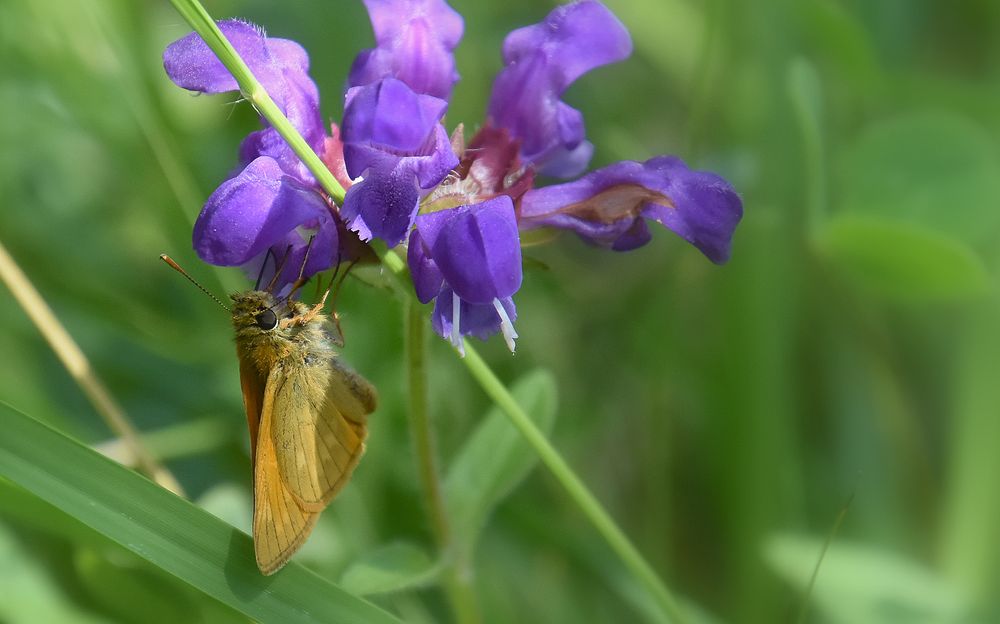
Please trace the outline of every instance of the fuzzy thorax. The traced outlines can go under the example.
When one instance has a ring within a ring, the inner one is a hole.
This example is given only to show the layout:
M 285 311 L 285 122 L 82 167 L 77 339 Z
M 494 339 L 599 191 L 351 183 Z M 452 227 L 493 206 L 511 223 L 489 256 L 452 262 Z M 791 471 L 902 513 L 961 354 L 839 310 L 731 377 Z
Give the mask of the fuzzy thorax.
M 251 362 L 260 373 L 265 375 L 280 361 L 290 364 L 306 364 L 327 359 L 334 355 L 322 316 L 305 317 L 311 309 L 299 301 L 277 301 L 270 293 L 262 291 L 248 291 L 232 294 L 232 317 L 238 354 L 243 361 Z M 269 311 L 273 312 L 275 324 L 271 327 Z M 292 322 L 303 317 L 310 319 L 303 323 Z

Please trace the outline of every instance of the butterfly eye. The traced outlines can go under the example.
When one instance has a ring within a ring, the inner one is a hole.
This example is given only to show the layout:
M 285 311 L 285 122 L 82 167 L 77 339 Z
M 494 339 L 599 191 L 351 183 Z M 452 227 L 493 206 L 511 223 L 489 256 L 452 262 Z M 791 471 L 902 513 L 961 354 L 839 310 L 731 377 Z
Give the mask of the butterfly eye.
M 260 329 L 267 331 L 274 329 L 277 325 L 277 317 L 273 310 L 267 309 L 255 316 L 255 322 Z

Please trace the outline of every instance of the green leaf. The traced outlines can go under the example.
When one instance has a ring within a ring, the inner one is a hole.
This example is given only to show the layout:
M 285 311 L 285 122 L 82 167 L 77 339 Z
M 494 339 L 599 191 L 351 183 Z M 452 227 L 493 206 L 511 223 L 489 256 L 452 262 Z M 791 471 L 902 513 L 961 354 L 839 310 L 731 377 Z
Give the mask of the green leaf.
M 901 116 L 873 124 L 866 129 L 843 155 L 843 208 L 848 211 L 891 218 L 922 225 L 930 229 L 974 244 L 989 241 L 1000 227 L 1000 158 L 987 130 L 962 117 L 949 114 L 924 113 Z
M 824 558 L 810 599 L 814 607 L 835 623 L 854 624 L 861 622 L 872 624 L 943 624 L 962 621 L 966 608 L 961 596 L 941 578 L 915 562 L 871 546 L 839 542 L 831 545 Z M 765 543 L 764 555 L 773 570 L 790 584 L 801 591 L 806 588 L 823 544 L 823 539 L 783 534 L 770 537 Z
M 458 540 L 471 550 L 478 534 L 493 508 L 524 479 L 537 462 L 537 455 L 500 409 L 494 406 L 488 413 L 453 460 L 444 485 L 444 492 L 452 527 Z M 544 433 L 550 432 L 554 422 L 558 402 L 556 382 L 548 371 L 539 369 L 527 374 L 514 384 L 511 394 Z
M 367 553 L 349 567 L 342 575 L 340 581 L 342 587 L 346 590 L 359 595 L 366 595 L 391 592 L 425 586 L 433 582 L 442 570 L 440 564 L 434 562 L 422 548 L 409 542 L 394 542 Z
M 899 300 L 947 300 L 984 294 L 990 287 L 990 276 L 982 260 L 967 244 L 934 230 L 911 223 L 871 216 L 842 214 L 827 222 L 819 231 L 817 243 L 832 264 L 850 280 L 865 290 Z
M 293 562 L 271 578 L 257 571 L 250 537 L 211 515 L 75 441 L 0 402 L 0 475 L 20 486 L 155 565 L 232 608 L 260 622 L 397 622 L 393 616 L 328 582 Z

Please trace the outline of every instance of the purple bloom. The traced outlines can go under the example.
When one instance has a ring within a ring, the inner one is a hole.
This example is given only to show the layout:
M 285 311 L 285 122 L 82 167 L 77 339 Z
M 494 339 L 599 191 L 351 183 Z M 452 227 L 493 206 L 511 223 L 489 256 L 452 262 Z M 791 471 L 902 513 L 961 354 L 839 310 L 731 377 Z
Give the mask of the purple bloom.
M 381 238 L 391 247 L 402 242 L 413 225 L 421 197 L 445 178 L 459 162 L 452 150 L 444 127 L 439 123 L 447 108 L 447 100 L 458 77 L 452 52 L 462 36 L 463 24 L 461 17 L 442 0 L 365 0 L 376 36 L 377 47 L 359 54 L 352 67 L 346 99 L 344 122 L 345 161 L 349 175 L 365 178 L 348 192 L 342 211 L 350 229 L 358 233 L 362 239 Z
M 513 31 L 504 41 L 503 56 L 505 67 L 496 78 L 489 106 L 489 119 L 493 124 L 506 128 L 513 137 L 521 140 L 521 157 L 545 175 L 572 177 L 585 171 L 593 152 L 593 145 L 586 141 L 582 114 L 559 99 L 563 92 L 580 76 L 597 67 L 628 58 L 632 49 L 629 34 L 619 20 L 603 5 L 592 0 L 557 7 L 541 23 Z
M 249 273 L 258 271 L 269 248 L 276 259 L 271 275 L 278 265 L 283 265 L 282 274 L 275 283 L 276 292 L 290 284 L 298 275 L 312 238 L 308 264 L 303 268 L 306 277 L 331 267 L 338 260 L 340 236 L 335 216 L 313 177 L 273 128 L 269 127 L 249 135 L 239 150 L 244 169 L 225 182 L 210 196 L 196 222 L 193 235 L 194 248 L 202 259 L 212 264 L 227 266 L 243 266 Z M 268 38 L 255 26 L 236 20 L 219 21 L 220 28 L 282 111 L 315 151 L 325 152 L 329 141 L 319 114 L 317 89 L 308 74 L 308 55 L 298 44 L 289 40 Z M 205 93 L 217 93 L 238 90 L 238 84 L 200 37 L 193 33 L 169 45 L 164 54 L 164 66 L 169 77 L 182 88 Z
M 377 47 L 359 53 L 352 66 L 348 83 L 351 87 L 367 85 L 387 77 L 393 77 L 404 82 L 415 92 L 434 96 L 447 100 L 458 77 L 452 52 L 462 37 L 464 26 L 461 16 L 442 0 L 365 0 L 375 34 Z
M 342 214 L 349 227 L 366 240 L 376 237 L 384 239 L 389 246 L 395 246 L 404 240 L 416 215 L 421 192 L 436 186 L 458 163 L 443 127 L 439 122 L 448 103 L 436 97 L 414 93 L 405 83 L 390 77 L 369 85 L 351 89 L 348 94 L 343 126 L 344 158 L 350 177 L 362 176 L 364 180 L 352 185 L 345 198 Z
M 643 162 L 623 161 L 592 172 L 577 181 L 528 191 L 523 197 L 521 207 L 521 224 L 523 228 L 548 227 L 569 229 L 591 242 L 620 251 L 630 250 L 646 244 L 652 238 L 645 220 L 652 220 L 670 229 L 702 251 L 713 262 L 722 263 L 729 259 L 732 234 L 742 215 L 742 202 L 729 183 L 715 173 L 690 170 L 679 158 L 663 156 Z
M 512 327 L 517 314 L 511 297 L 520 287 L 522 278 L 520 244 L 513 204 L 508 196 L 502 195 L 493 199 L 470 206 L 461 206 L 421 215 L 417 219 L 417 227 L 411 235 L 408 248 L 408 261 L 418 297 L 424 304 L 437 297 L 432 319 L 435 330 L 462 351 L 462 335 L 473 335 L 484 339 L 498 331 L 502 332 L 512 352 L 517 335 Z
M 627 30 L 600 1 L 584 0 L 557 7 L 540 23 L 510 32 L 503 46 L 504 67 L 494 82 L 486 122 L 465 147 L 461 125 L 450 139 L 442 123 L 457 76 L 453 52 L 463 34 L 463 19 L 442 0 L 366 0 L 377 46 L 358 55 L 350 71 L 342 129 L 333 126 L 329 135 L 320 118 L 317 89 L 308 75 L 308 55 L 292 41 L 267 38 L 253 26 L 237 21 L 220 22 L 220 27 L 285 114 L 347 190 L 342 207 L 335 206 L 274 130 L 268 127 L 249 136 L 239 148 L 243 169 L 213 192 L 195 226 L 194 245 L 202 259 L 215 264 L 259 267 L 267 250 L 288 259 L 277 284 L 290 284 L 303 262 L 306 276 L 330 267 L 340 258 L 359 257 L 359 239 L 381 238 L 391 247 L 408 240 L 407 257 L 417 296 L 424 304 L 434 300 L 433 328 L 461 350 L 463 336 L 486 338 L 499 331 L 514 349 L 516 309 L 512 298 L 522 281 L 519 229 L 550 227 L 571 230 L 589 242 L 619 251 L 634 249 L 650 241 L 649 220 L 668 227 L 718 264 L 728 260 L 732 235 L 742 215 L 742 202 L 729 183 L 714 173 L 691 170 L 677 157 L 659 156 L 643 163 L 623 160 L 571 182 L 535 189 L 536 173 L 567 178 L 583 174 L 592 156 L 581 113 L 560 100 L 569 85 L 592 69 L 628 58 L 633 47 Z M 171 45 L 163 56 L 167 73 L 181 87 L 210 94 L 237 89 L 237 85 L 202 41 L 192 34 Z

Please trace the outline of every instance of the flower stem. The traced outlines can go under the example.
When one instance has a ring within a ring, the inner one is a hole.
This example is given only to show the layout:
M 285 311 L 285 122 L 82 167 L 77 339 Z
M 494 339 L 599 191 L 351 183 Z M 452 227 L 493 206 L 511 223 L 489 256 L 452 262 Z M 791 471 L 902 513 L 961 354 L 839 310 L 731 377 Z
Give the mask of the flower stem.
M 636 579 L 642 583 L 670 621 L 680 624 L 687 622 L 676 599 L 594 496 L 524 411 L 510 392 L 478 354 L 470 341 L 466 339 L 464 363 L 483 389 L 510 419 L 577 505 L 584 513 Z
M 472 580 L 472 568 L 455 546 L 438 473 L 433 432 L 429 419 L 426 359 L 427 354 L 426 319 L 416 300 L 411 297 L 404 302 L 404 316 L 409 404 L 410 428 L 418 466 L 418 471 L 428 513 L 438 548 L 446 562 L 444 589 L 458 622 L 465 624 L 475 624 L 482 621 Z

